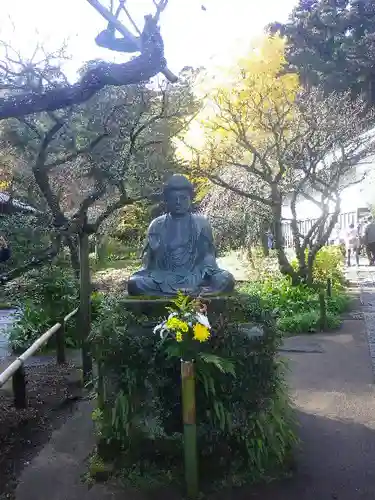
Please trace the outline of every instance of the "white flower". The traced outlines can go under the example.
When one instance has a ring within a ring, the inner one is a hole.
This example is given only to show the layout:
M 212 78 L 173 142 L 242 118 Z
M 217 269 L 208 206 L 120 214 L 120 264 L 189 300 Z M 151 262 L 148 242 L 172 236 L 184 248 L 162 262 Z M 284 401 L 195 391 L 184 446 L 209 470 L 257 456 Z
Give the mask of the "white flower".
M 159 333 L 162 340 L 163 339 L 164 339 L 168 333 L 168 329 L 166 327 L 166 321 L 163 322 L 154 327 L 153 332 L 155 334 Z M 164 333 L 167 332 L 166 334 Z
M 207 316 L 201 313 L 196 313 L 196 318 L 198 322 L 207 328 L 210 329 L 211 327 L 209 322 Z
M 168 319 L 171 319 L 173 317 L 178 316 L 178 313 L 176 312 L 171 313 L 168 317 Z

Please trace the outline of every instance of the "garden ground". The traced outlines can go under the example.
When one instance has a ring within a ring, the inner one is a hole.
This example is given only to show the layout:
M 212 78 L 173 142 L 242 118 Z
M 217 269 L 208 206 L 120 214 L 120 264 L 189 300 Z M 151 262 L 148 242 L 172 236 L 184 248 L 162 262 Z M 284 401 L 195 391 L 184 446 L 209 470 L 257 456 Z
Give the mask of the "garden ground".
M 375 404 L 372 366 L 366 333 L 371 337 L 375 314 L 375 272 L 364 269 L 358 273 L 362 284 L 362 308 L 367 324 L 356 314 L 346 320 L 340 332 L 310 336 L 303 336 L 287 339 L 283 353 L 290 361 L 289 381 L 300 424 L 301 449 L 297 458 L 297 469 L 292 477 L 269 485 L 224 492 L 213 496 L 218 500 L 240 499 L 287 500 L 314 500 L 318 499 L 359 500 L 375 499 L 375 472 L 372 465 L 375 452 Z M 91 488 L 81 480 L 87 469 L 87 459 L 93 445 L 92 427 L 90 423 L 91 402 L 84 401 L 79 404 L 77 412 L 59 429 L 54 432 L 48 444 L 21 473 L 15 495 L 16 500 L 69 500 L 144 499 L 150 497 L 137 492 L 119 492 L 114 485 L 96 485 Z M 164 500 L 180 498 L 176 493 L 162 491 L 159 496 Z
M 12 499 L 17 477 L 20 472 L 51 437 L 53 431 L 61 426 L 74 412 L 76 408 L 76 401 L 81 392 L 79 386 L 80 374 L 72 364 L 61 367 L 56 366 L 54 359 L 47 359 L 43 362 L 38 362 L 26 367 L 28 408 L 22 410 L 18 410 L 14 408 L 10 383 L 0 390 L 0 499 Z M 0 372 L 5 366 L 0 358 Z

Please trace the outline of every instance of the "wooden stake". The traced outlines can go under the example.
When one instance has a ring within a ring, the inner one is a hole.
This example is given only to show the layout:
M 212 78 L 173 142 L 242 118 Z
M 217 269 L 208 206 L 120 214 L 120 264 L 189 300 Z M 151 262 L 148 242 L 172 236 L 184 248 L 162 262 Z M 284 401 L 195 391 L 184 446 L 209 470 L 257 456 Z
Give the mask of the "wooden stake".
M 14 404 L 17 409 L 23 409 L 27 407 L 26 388 L 26 379 L 24 367 L 22 364 L 13 375 L 12 379 L 12 383 L 14 398 Z
M 92 360 L 89 351 L 87 340 L 90 332 L 91 322 L 91 286 L 89 260 L 89 238 L 87 233 L 84 229 L 87 223 L 87 217 L 86 215 L 83 229 L 79 235 L 80 265 L 80 294 L 79 323 L 82 358 L 83 379 L 84 383 L 88 382 L 90 380 L 92 373 Z
M 331 297 L 332 295 L 332 282 L 331 278 L 328 278 L 327 281 L 327 297 Z
M 61 327 L 57 330 L 56 335 L 56 345 L 57 363 L 60 364 L 64 364 L 66 363 L 65 342 L 65 327 L 64 320 L 62 320 L 61 323 Z
M 319 292 L 320 314 L 320 325 L 321 331 L 323 331 L 327 329 L 327 313 L 325 295 L 323 291 Z
M 198 464 L 197 441 L 196 416 L 195 387 L 195 376 L 194 361 L 187 361 L 181 360 L 182 405 L 183 413 L 184 436 L 185 470 L 185 476 L 188 500 L 193 500 L 197 499 L 199 490 L 198 481 Z

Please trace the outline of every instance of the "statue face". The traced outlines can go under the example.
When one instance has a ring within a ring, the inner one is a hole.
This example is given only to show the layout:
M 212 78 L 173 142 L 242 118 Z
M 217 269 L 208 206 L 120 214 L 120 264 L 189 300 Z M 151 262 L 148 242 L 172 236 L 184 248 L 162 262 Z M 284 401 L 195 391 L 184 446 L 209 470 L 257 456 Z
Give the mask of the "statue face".
M 167 208 L 168 212 L 174 215 L 179 216 L 184 215 L 190 211 L 191 206 L 192 202 L 190 191 L 185 189 L 183 190 L 173 190 L 169 191 L 166 198 Z

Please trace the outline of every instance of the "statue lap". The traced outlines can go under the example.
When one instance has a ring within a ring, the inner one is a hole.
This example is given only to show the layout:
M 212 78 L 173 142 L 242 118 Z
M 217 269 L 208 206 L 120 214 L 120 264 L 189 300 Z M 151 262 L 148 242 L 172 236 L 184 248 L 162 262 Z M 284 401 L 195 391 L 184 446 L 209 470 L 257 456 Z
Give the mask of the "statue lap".
M 154 220 L 150 226 L 147 239 L 146 250 L 151 269 L 144 268 L 132 275 L 128 282 L 128 294 L 135 296 L 173 296 L 180 290 L 189 295 L 227 293 L 233 291 L 235 282 L 233 276 L 227 271 L 219 268 L 216 261 L 211 227 L 207 219 L 201 216 L 189 214 L 191 221 L 191 233 L 192 247 L 185 250 L 177 248 L 177 255 L 182 254 L 187 262 L 184 268 L 184 262 L 179 262 L 177 258 L 173 259 L 171 248 L 168 241 L 166 226 L 168 222 L 168 216 L 163 216 Z M 184 229 L 184 233 L 189 232 Z

